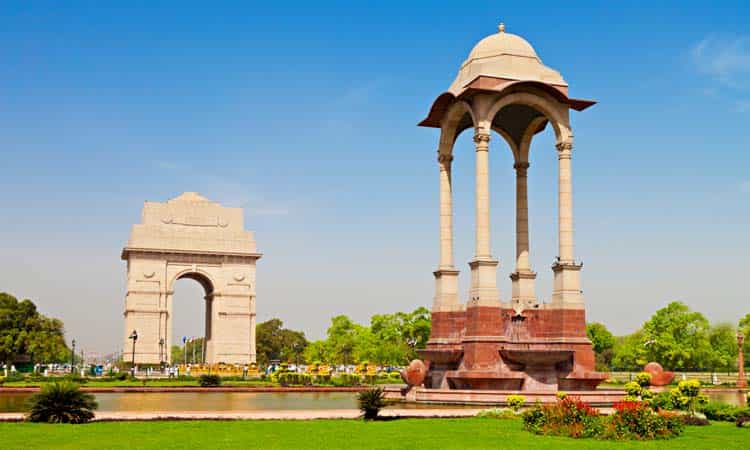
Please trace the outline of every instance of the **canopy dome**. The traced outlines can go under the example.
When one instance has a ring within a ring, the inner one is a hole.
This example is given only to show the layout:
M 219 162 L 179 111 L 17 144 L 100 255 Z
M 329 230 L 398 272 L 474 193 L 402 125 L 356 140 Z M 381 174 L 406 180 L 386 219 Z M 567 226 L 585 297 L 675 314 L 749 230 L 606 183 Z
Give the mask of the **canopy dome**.
M 498 33 L 486 37 L 476 44 L 461 67 L 457 76 L 449 90 L 455 95 L 459 94 L 465 86 L 479 76 L 484 76 L 519 81 L 536 81 L 558 86 L 567 86 L 560 73 L 544 65 L 531 44 L 518 35 L 506 33 L 504 24 L 500 24 Z
M 502 55 L 504 54 L 522 57 L 539 59 L 534 49 L 529 42 L 517 35 L 505 32 L 503 26 L 500 26 L 501 31 L 495 34 L 486 37 L 476 44 L 472 50 L 467 61 L 468 62 L 476 59 Z

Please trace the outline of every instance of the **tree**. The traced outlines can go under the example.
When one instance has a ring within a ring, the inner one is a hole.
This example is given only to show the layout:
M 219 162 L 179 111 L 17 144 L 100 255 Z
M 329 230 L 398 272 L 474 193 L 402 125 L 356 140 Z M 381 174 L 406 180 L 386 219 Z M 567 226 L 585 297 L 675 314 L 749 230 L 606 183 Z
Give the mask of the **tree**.
M 737 341 L 735 328 L 730 323 L 722 323 L 711 327 L 709 333 L 709 340 L 713 353 L 711 369 L 726 369 L 730 370 L 736 368 L 737 360 Z
M 396 315 L 401 318 L 402 336 L 411 349 L 407 359 L 411 360 L 418 356 L 416 350 L 425 348 L 426 344 L 429 339 L 431 328 L 431 312 L 426 308 L 420 307 L 410 313 L 397 313 Z
M 425 346 L 430 334 L 431 324 L 431 314 L 426 308 L 420 307 L 410 313 L 400 312 L 392 314 L 377 314 L 372 316 L 369 327 L 356 323 L 344 315 L 333 317 L 325 340 L 317 342 L 305 352 L 307 360 L 324 360 L 331 363 L 340 364 L 367 361 L 382 365 L 402 365 L 417 357 L 417 350 Z
M 659 362 L 667 370 L 682 369 L 702 369 L 711 368 L 717 359 L 709 338 L 709 322 L 701 313 L 691 311 L 686 305 L 680 302 L 672 302 L 664 308 L 660 309 L 645 323 L 641 330 L 626 338 L 615 347 L 615 353 L 614 364 L 619 368 L 635 368 L 651 361 Z
M 171 351 L 171 362 L 174 364 L 180 364 L 193 363 L 200 364 L 204 362 L 204 352 L 205 348 L 204 343 L 204 337 L 199 337 L 197 338 L 189 339 L 183 346 L 173 345 Z
M 266 365 L 272 360 L 281 360 L 287 362 L 296 362 L 298 358 L 302 362 L 302 356 L 308 344 L 307 340 L 303 332 L 283 328 L 283 323 L 278 317 L 259 324 L 256 328 L 256 346 L 257 362 L 261 365 Z
M 750 313 L 747 313 L 739 322 L 739 329 L 744 335 L 747 339 L 750 339 Z
M 636 332 L 626 336 L 616 337 L 613 349 L 612 368 L 622 370 L 640 370 L 643 366 L 649 362 L 645 356 L 643 333 L 641 329 Z
M 352 321 L 350 318 L 344 315 L 332 317 L 331 324 L 327 331 L 327 343 L 329 362 L 337 364 L 348 364 L 366 359 L 371 355 L 370 351 L 369 336 L 365 336 L 365 327 Z
M 323 362 L 328 360 L 328 351 L 326 345 L 326 341 L 322 340 L 318 340 L 309 343 L 305 349 L 303 354 L 304 360 L 308 363 L 313 363 L 317 361 Z
M 6 293 L 0 293 L 0 361 L 9 364 L 13 362 L 22 355 L 27 355 L 35 362 L 58 362 L 67 360 L 70 353 L 64 341 L 64 331 L 63 324 L 60 320 L 46 317 L 38 312 L 34 303 L 27 299 L 19 302 L 14 296 Z
M 431 313 L 425 308 L 421 307 L 410 313 L 398 312 L 394 314 L 374 315 L 371 319 L 370 329 L 374 339 L 374 360 L 380 364 L 402 365 L 417 357 L 417 349 L 424 348 L 429 337 L 431 328 Z
M 586 324 L 586 332 L 589 339 L 592 343 L 593 349 L 595 353 L 597 362 L 600 366 L 610 367 L 613 356 L 613 350 L 615 343 L 615 339 L 611 332 L 602 324 L 597 322 Z

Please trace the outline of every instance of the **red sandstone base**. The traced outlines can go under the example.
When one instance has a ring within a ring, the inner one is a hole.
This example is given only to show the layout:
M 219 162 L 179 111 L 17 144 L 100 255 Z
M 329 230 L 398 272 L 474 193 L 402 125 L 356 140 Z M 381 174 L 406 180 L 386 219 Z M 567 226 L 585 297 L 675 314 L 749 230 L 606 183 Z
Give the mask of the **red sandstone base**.
M 452 390 L 470 393 L 474 391 L 510 391 L 543 396 L 555 395 L 557 391 L 592 392 L 609 375 L 595 371 L 595 361 L 591 343 L 586 336 L 585 312 L 581 309 L 532 308 L 519 313 L 514 310 L 500 307 L 468 305 L 465 311 L 433 312 L 431 337 L 425 349 L 419 352 L 429 368 L 424 385 L 427 390 L 445 398 L 462 398 L 470 394 L 448 395 Z

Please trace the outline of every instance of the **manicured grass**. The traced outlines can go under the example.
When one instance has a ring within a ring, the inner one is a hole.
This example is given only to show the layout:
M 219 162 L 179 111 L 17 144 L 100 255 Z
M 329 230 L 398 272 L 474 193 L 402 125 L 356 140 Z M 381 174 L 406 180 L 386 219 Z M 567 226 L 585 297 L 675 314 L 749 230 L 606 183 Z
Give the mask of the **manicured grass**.
M 682 437 L 670 440 L 643 442 L 616 442 L 536 436 L 524 431 L 519 420 L 475 419 L 408 419 L 366 423 L 362 421 L 343 420 L 295 421 L 222 421 L 122 422 L 96 423 L 84 425 L 58 425 L 19 423 L 0 423 L 0 445 L 4 448 L 42 449 L 51 448 L 62 449 L 85 448 L 110 449 L 152 448 L 156 449 L 211 448 L 227 449 L 242 448 L 296 449 L 301 448 L 328 449 L 391 449 L 395 448 L 456 449 L 506 448 L 523 449 L 553 448 L 558 449 L 642 448 L 647 449 L 750 449 L 750 428 L 740 429 L 730 423 L 714 423 L 706 427 L 688 427 Z

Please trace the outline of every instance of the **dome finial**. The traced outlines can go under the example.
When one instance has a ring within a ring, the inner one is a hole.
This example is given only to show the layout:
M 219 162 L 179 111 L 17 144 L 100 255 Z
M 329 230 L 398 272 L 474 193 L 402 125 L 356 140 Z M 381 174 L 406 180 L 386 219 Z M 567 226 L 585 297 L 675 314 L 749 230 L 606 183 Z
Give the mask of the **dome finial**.
M 505 31 L 505 24 L 502 22 L 501 22 L 498 27 L 499 33 L 504 33 Z

